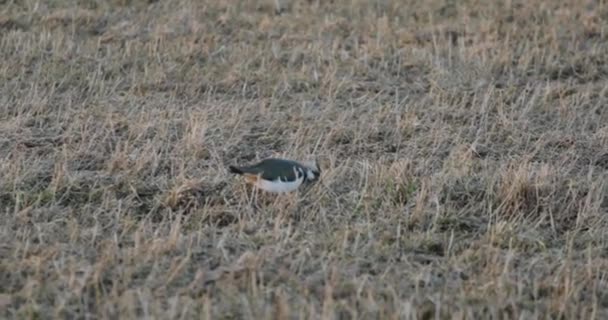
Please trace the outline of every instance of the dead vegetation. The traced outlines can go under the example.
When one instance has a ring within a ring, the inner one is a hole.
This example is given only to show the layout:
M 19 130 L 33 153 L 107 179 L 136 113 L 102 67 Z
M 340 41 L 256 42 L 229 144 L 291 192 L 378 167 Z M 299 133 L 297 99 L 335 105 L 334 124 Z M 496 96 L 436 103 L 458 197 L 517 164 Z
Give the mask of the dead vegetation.
M 359 319 L 608 318 L 608 217 L 608 65 L 607 6 L 600 1 L 380 1 L 24 1 L 5 1 L 0 8 L 0 311 L 3 318 L 80 318 Z M 253 197 L 250 190 L 225 170 L 228 164 L 245 163 L 269 156 L 306 157 L 317 155 L 323 168 L 322 182 L 299 194 Z

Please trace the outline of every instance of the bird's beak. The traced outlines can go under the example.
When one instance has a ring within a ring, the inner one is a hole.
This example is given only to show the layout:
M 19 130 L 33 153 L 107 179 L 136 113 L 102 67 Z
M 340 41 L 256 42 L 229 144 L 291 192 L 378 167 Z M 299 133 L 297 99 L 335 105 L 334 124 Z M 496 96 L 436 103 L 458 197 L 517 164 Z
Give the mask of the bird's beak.
M 319 165 L 318 160 L 315 160 L 314 165 L 315 163 L 315 169 L 317 169 L 313 171 L 315 175 L 315 180 L 319 180 L 320 178 L 321 173 L 321 169 Z

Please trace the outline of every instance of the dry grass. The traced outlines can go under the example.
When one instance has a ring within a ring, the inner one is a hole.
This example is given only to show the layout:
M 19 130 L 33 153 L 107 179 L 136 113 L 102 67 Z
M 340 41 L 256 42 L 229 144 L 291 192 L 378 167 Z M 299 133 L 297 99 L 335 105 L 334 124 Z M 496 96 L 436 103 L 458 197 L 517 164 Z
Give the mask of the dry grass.
M 59 1 L 8 0 L 0 8 L 0 316 L 7 318 L 77 318 L 352 319 L 608 318 L 608 28 L 608 6 L 602 1 L 394 1 L 188 1 Z M 273 155 L 302 159 L 314 155 L 321 159 L 323 180 L 300 194 L 252 199 L 249 189 L 226 171 L 227 165 L 245 163 Z

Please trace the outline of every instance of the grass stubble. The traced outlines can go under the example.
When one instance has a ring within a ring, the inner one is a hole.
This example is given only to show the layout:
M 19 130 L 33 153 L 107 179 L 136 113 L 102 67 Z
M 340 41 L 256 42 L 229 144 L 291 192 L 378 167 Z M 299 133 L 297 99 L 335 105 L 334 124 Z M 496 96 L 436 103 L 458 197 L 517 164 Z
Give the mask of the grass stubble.
M 66 1 L 5 1 L 0 10 L 0 314 L 6 318 L 75 318 L 354 319 L 604 318 L 608 316 L 608 178 L 607 5 L 602 1 L 395 1 Z M 295 195 L 251 197 L 251 190 L 226 172 L 226 166 L 277 155 L 301 159 L 313 155 L 321 159 L 323 182 Z

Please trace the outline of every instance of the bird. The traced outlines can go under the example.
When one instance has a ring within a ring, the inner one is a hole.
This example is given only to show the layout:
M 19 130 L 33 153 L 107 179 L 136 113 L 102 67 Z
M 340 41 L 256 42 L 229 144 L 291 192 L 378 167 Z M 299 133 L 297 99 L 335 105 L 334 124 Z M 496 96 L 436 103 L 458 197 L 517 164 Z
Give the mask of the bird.
M 320 178 L 321 171 L 318 165 L 317 161 L 311 162 L 299 162 L 292 160 L 276 158 L 267 158 L 255 164 L 247 166 L 228 166 L 231 173 L 244 176 L 246 181 L 260 189 L 270 193 L 283 193 L 295 191 L 305 182 L 313 182 Z

